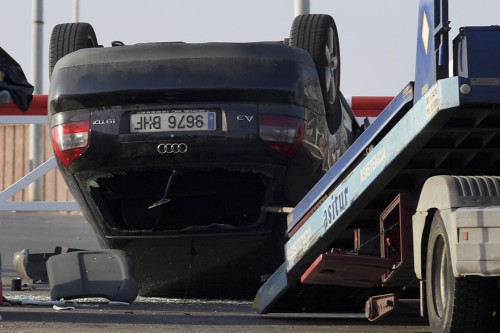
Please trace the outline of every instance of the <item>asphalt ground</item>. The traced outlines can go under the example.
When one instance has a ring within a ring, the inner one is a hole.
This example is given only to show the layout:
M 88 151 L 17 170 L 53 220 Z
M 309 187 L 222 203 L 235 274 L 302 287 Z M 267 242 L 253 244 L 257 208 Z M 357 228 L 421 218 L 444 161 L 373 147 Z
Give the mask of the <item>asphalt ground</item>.
M 0 250 L 2 257 L 2 277 L 4 297 L 13 303 L 22 303 L 0 306 L 0 332 L 44 333 L 81 332 L 89 333 L 102 332 L 177 332 L 181 333 L 196 332 L 324 332 L 336 333 L 353 332 L 359 333 L 374 332 L 390 333 L 395 332 L 411 333 L 431 332 L 426 321 L 414 316 L 397 316 L 380 323 L 369 323 L 362 314 L 275 314 L 259 315 L 252 310 L 251 301 L 175 299 L 138 297 L 134 303 L 128 305 L 111 303 L 104 299 L 87 299 L 79 300 L 75 303 L 53 304 L 50 300 L 50 289 L 48 284 L 40 283 L 31 284 L 23 279 L 21 291 L 11 291 L 11 281 L 19 277 L 12 264 L 13 253 L 27 248 L 32 253 L 53 252 L 56 246 L 93 250 L 98 249 L 98 245 L 88 224 L 82 217 L 73 215 L 0 212 Z

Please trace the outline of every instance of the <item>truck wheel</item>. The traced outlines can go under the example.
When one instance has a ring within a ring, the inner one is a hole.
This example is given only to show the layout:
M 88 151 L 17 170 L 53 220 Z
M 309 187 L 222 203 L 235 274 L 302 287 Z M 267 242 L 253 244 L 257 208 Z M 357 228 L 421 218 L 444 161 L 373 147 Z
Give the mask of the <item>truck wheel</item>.
M 426 291 L 427 307 L 430 325 L 433 333 L 474 333 L 487 332 L 493 318 L 495 289 L 495 279 L 475 276 L 463 277 L 458 278 L 454 277 L 451 265 L 450 247 L 443 220 L 439 212 L 436 212 L 433 219 L 428 242 L 426 269 Z
M 334 133 L 341 124 L 342 116 L 340 101 L 340 49 L 337 29 L 334 20 L 331 16 L 322 14 L 298 15 L 293 22 L 290 35 L 290 45 L 306 50 L 311 56 L 315 64 L 318 75 L 323 97 L 323 100 L 330 132 Z
M 65 23 L 56 25 L 52 31 L 50 40 L 49 61 L 49 78 L 50 78 L 54 67 L 58 60 L 68 54 L 80 49 L 97 47 L 98 45 L 96 35 L 92 26 L 87 23 L 79 22 L 81 23 Z

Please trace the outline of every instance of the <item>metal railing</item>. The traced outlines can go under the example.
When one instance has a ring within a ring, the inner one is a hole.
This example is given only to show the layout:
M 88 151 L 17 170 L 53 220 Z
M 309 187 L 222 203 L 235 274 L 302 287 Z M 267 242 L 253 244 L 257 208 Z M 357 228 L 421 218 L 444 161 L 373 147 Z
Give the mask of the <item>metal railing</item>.
M 20 192 L 56 167 L 57 163 L 54 156 L 53 156 L 6 188 L 0 194 L 0 210 L 15 211 L 79 211 L 80 209 L 77 203 L 73 201 L 8 201 L 15 195 Z M 22 113 L 13 104 L 4 105 L 0 105 L 0 125 L 33 124 L 47 124 L 48 120 L 47 115 L 47 95 L 35 95 L 31 107 L 26 113 Z

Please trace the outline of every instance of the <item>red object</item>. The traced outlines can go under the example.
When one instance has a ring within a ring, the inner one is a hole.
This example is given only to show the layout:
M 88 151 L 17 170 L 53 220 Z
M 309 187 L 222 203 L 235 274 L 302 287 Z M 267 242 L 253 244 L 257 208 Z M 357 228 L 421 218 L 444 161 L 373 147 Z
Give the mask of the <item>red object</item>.
M 393 97 L 389 96 L 352 96 L 350 99 L 351 103 L 350 104 L 353 111 L 357 117 L 377 117 L 384 108 L 392 101 Z M 47 115 L 47 109 L 48 95 L 33 95 L 33 100 L 29 109 L 26 113 L 22 112 L 15 104 L 11 103 L 5 106 L 0 107 L 0 115 Z
M 33 95 L 33 99 L 30 107 L 27 112 L 23 112 L 12 102 L 4 106 L 0 106 L 0 115 L 19 116 L 25 115 L 29 116 L 40 115 L 47 115 L 47 111 L 48 95 Z
M 293 157 L 297 152 L 304 137 L 305 120 L 289 117 L 281 116 L 259 115 L 259 130 L 260 138 L 270 147 L 288 157 Z
M 391 259 L 395 262 L 394 268 L 383 275 L 382 282 L 385 284 L 394 281 L 399 281 L 402 277 L 406 278 L 413 279 L 414 275 L 413 268 L 413 248 L 412 225 L 412 214 L 415 210 L 418 202 L 417 198 L 407 193 L 403 193 L 396 196 L 395 198 L 383 212 L 380 216 L 380 228 L 381 232 L 380 237 L 381 257 Z
M 377 117 L 387 106 L 393 99 L 395 97 L 385 96 L 351 96 L 351 107 L 356 117 Z
M 55 154 L 63 165 L 67 167 L 89 147 L 90 141 L 90 119 L 82 121 L 57 125 L 52 128 L 52 137 Z
M 380 280 L 382 275 L 391 268 L 394 263 L 392 259 L 380 258 L 380 257 L 349 254 L 330 253 L 326 253 L 320 255 L 306 271 L 301 278 L 301 282 L 307 284 L 335 285 L 370 288 L 377 284 Z

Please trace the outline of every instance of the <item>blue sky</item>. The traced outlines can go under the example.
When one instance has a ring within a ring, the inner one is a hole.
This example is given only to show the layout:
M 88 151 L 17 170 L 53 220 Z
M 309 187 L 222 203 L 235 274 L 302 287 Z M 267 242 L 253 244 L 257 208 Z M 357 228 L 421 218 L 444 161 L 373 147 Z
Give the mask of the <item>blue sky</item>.
M 94 25 L 100 45 L 108 46 L 116 39 L 128 44 L 156 41 L 177 41 L 196 42 L 219 41 L 277 41 L 288 37 L 294 11 L 294 0 L 144 0 L 140 1 L 124 0 L 80 0 L 79 20 Z M 311 0 L 311 12 L 330 14 L 336 21 L 340 35 L 341 59 L 341 88 L 345 95 L 395 95 L 414 77 L 415 49 L 417 30 L 418 0 Z M 32 29 L 32 0 L 2 0 L 2 9 L 0 45 L 16 59 L 23 68 L 27 77 L 31 81 Z M 451 39 L 456 35 L 460 26 L 469 25 L 500 25 L 500 0 L 450 0 Z M 44 0 L 44 81 L 42 91 L 47 92 L 49 87 L 47 65 L 50 34 L 54 25 L 72 20 L 73 0 Z

